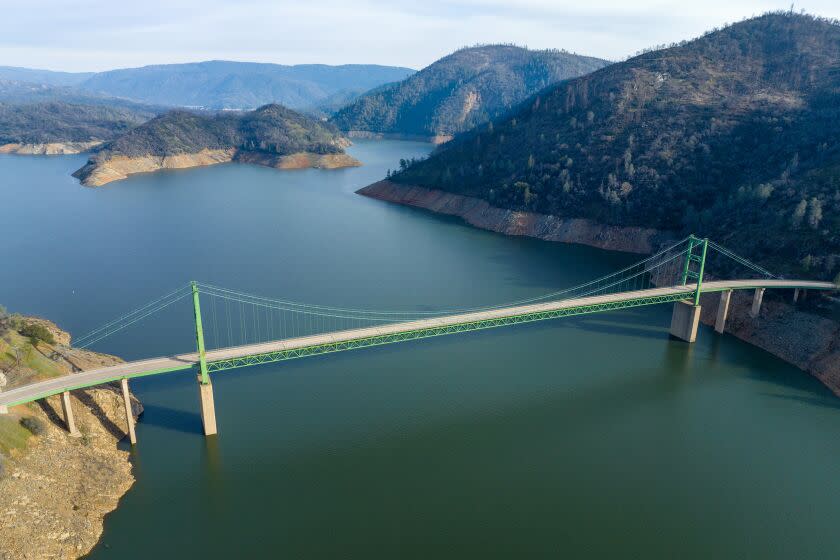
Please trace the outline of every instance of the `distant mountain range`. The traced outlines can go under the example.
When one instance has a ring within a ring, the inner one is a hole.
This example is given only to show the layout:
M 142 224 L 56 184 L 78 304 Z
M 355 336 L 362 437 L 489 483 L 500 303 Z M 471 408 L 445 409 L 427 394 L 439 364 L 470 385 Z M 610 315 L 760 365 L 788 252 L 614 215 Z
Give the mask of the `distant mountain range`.
M 261 63 L 220 61 L 159 65 L 94 73 L 69 73 L 0 66 L 0 82 L 15 82 L 19 88 L 38 84 L 56 100 L 69 101 L 68 97 L 113 97 L 151 105 L 193 107 L 213 109 L 251 109 L 269 103 L 279 103 L 291 108 L 317 110 L 321 101 L 334 105 L 336 97 L 347 100 L 378 86 L 403 79 L 415 72 L 408 68 L 371 65 L 351 65 L 333 66 L 313 64 L 291 66 Z
M 647 53 L 576 79 L 560 82 L 525 101 L 516 111 L 455 138 L 426 160 L 410 165 L 392 178 L 392 182 L 436 189 L 483 199 L 497 207 L 568 217 L 585 217 L 607 224 L 640 226 L 709 236 L 762 261 L 770 268 L 833 278 L 840 270 L 840 28 L 836 22 L 790 13 L 776 13 L 748 20 L 673 47 Z
M 22 82 L 52 86 L 74 86 L 79 84 L 92 77 L 95 74 L 91 72 L 85 73 L 74 73 L 6 66 L 0 66 L 0 81 Z
M 360 97 L 338 112 L 331 121 L 343 130 L 349 131 L 439 138 L 443 140 L 498 116 L 509 110 L 524 99 L 551 84 L 561 80 L 586 74 L 608 65 L 608 61 L 555 50 L 536 51 L 510 45 L 488 45 L 458 50 L 400 82 L 381 87 Z

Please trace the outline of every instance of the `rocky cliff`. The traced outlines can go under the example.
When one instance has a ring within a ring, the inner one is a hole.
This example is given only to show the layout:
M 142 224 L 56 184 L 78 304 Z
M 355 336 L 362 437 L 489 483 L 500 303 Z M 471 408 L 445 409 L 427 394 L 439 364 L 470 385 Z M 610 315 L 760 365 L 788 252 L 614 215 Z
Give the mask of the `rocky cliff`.
M 117 386 L 103 386 L 98 388 L 72 391 L 72 405 L 81 437 L 73 438 L 65 431 L 59 397 L 55 396 L 37 403 L 12 407 L 8 413 L 0 416 L 0 560 L 12 560 L 38 558 L 77 558 L 89 552 L 101 536 L 104 516 L 116 508 L 119 500 L 134 482 L 128 451 L 118 448 L 117 443 L 125 437 L 127 426 L 121 393 Z M 120 358 L 71 348 L 69 335 L 48 321 L 22 318 L 23 322 L 41 324 L 54 335 L 52 343 L 38 341 L 29 345 L 13 328 L 1 334 L 2 345 L 25 350 L 22 362 L 11 368 L 6 362 L 0 363 L 12 387 L 22 380 L 70 374 L 75 371 L 119 363 Z M 132 407 L 135 418 L 142 413 L 142 405 L 132 396 Z

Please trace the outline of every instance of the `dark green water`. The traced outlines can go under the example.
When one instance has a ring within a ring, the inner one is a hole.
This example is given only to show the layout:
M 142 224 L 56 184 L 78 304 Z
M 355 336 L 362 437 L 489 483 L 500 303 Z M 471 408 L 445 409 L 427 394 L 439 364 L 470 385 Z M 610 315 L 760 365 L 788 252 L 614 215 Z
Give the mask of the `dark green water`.
M 196 384 L 188 373 L 136 380 L 132 387 L 146 406 L 133 456 L 137 482 L 106 521 L 105 534 L 91 558 L 556 558 L 830 558 L 840 550 L 840 402 L 809 376 L 741 342 L 703 328 L 694 347 L 667 338 L 670 307 L 658 307 L 440 338 L 222 373 L 214 381 L 220 436 L 207 441 L 200 433 Z M 360 142 L 352 151 L 366 166 L 353 170 L 285 172 L 235 165 L 141 176 L 97 190 L 80 188 L 69 175 L 84 157 L 0 157 L 0 190 L 6 232 L 1 243 L 0 301 L 12 310 L 48 316 L 78 334 L 191 279 L 294 300 L 361 307 L 471 306 L 524 298 L 602 275 L 634 260 L 626 255 L 501 236 L 465 227 L 456 221 L 355 196 L 353 190 L 379 178 L 401 158 L 425 154 L 427 145 L 399 142 Z M 191 349 L 191 309 L 182 305 L 156 321 L 98 347 L 129 359 Z

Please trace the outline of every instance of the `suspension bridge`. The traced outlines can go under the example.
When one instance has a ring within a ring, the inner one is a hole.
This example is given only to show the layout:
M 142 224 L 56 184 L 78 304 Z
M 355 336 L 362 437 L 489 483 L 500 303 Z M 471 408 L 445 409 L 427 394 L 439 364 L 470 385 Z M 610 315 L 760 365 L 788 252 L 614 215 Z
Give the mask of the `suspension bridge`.
M 136 442 L 128 389 L 128 379 L 181 371 L 195 371 L 198 380 L 202 420 L 206 436 L 217 433 L 211 374 L 242 367 L 524 323 L 659 304 L 674 303 L 670 335 L 687 342 L 695 342 L 699 325 L 701 293 L 720 293 L 715 330 L 723 334 L 733 290 L 753 290 L 752 317 L 758 317 L 765 289 L 794 290 L 794 300 L 802 290 L 839 290 L 840 286 L 827 282 L 781 278 L 710 240 L 691 236 L 633 265 L 603 277 L 573 287 L 514 302 L 474 308 L 427 310 L 375 310 L 316 305 L 266 297 L 194 281 L 115 319 L 74 341 L 75 348 L 89 348 L 184 299 L 191 300 L 195 327 L 196 349 L 188 353 L 128 362 L 33 383 L 0 393 L 0 410 L 60 394 L 65 422 L 71 434 L 77 434 L 69 391 L 120 381 L 122 388 L 131 443 Z

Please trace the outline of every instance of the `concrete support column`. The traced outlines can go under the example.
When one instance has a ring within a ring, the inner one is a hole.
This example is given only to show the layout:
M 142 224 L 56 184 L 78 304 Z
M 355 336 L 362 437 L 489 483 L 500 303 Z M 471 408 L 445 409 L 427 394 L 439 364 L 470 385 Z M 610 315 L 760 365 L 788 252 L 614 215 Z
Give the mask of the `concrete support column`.
M 217 434 L 217 430 L 215 409 L 212 383 L 209 382 L 205 384 L 201 383 L 201 376 L 198 376 L 200 393 L 201 416 L 205 435 L 207 436 Z
M 701 306 L 696 306 L 690 301 L 679 301 L 674 305 L 670 330 L 670 335 L 681 340 L 691 343 L 695 342 L 699 325 Z
M 69 391 L 66 391 L 61 394 L 61 401 L 64 418 L 67 430 L 71 436 L 77 437 L 82 436 L 76 426 L 73 412 L 71 404 L 71 396 Z
M 8 414 L 9 410 L 7 405 L 0 405 L 0 415 Z
M 800 294 L 800 289 L 798 288 L 797 287 L 794 291 L 793 299 L 793 303 L 795 303 L 798 301 Z
M 759 315 L 765 289 L 763 288 L 757 288 L 754 293 L 754 297 L 750 313 L 751 317 L 755 318 Z
M 125 378 L 121 380 L 121 384 L 127 423 L 127 430 L 130 442 L 134 446 L 137 442 L 135 428 L 135 423 L 133 415 L 128 384 L 128 379 Z
M 720 293 L 719 307 L 718 307 L 715 325 L 715 331 L 720 334 L 724 333 L 732 292 L 732 290 L 725 290 Z

